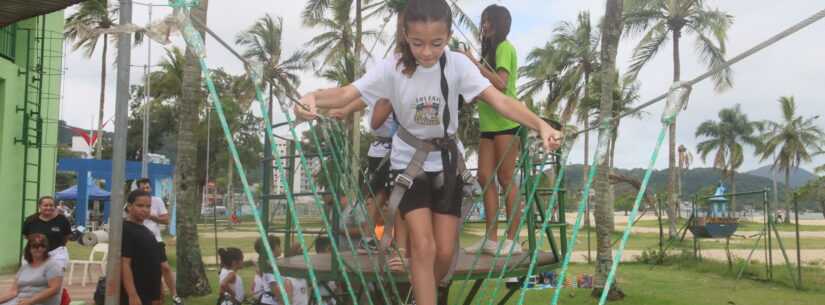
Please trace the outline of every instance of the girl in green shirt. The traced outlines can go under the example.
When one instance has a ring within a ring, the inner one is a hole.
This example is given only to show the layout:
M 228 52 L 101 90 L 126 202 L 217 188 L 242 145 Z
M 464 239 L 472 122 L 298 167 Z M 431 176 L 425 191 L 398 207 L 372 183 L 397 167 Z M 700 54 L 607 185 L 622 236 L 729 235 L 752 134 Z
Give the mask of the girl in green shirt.
M 517 202 L 518 186 L 513 180 L 516 159 L 519 153 L 520 144 L 517 134 L 521 127 L 518 123 L 509 120 L 500 114 L 482 100 L 478 105 L 481 135 L 479 147 L 478 170 L 478 179 L 482 186 L 488 186 L 484 193 L 484 202 L 487 231 L 487 240 L 482 239 L 464 250 L 473 253 L 481 252 L 495 255 L 498 244 L 496 213 L 499 206 L 499 193 L 507 193 L 506 210 L 507 218 L 513 218 L 511 227 L 508 231 L 507 239 L 502 246 L 502 250 L 505 254 L 512 249 L 513 253 L 522 253 L 520 245 L 512 245 L 521 211 L 517 208 L 514 215 L 512 207 Z M 483 75 L 498 89 L 508 96 L 515 98 L 518 67 L 516 50 L 507 39 L 511 24 L 511 15 L 505 7 L 497 5 L 490 5 L 483 11 L 481 19 L 482 62 L 475 60 L 470 52 L 465 52 L 476 64 Z M 494 171 L 498 162 L 502 163 L 497 172 L 498 185 L 490 182 L 496 176 Z

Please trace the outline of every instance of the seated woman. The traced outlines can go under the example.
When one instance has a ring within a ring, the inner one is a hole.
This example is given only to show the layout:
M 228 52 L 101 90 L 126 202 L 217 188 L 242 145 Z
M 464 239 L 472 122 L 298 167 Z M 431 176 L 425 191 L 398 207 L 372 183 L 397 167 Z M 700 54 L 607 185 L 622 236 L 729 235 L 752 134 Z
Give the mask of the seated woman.
M 0 296 L 0 305 L 59 305 L 61 301 L 61 296 L 60 292 L 63 279 L 63 267 L 55 260 L 49 258 L 48 247 L 48 240 L 45 235 L 37 233 L 28 235 L 28 241 L 24 251 L 25 264 L 23 264 L 18 272 L 12 285 L 8 291 Z

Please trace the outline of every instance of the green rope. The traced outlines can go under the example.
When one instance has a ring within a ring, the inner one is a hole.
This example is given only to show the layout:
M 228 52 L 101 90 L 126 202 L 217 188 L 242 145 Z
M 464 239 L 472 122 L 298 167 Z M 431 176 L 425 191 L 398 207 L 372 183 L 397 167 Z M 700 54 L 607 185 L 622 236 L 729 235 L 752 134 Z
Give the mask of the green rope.
M 579 232 L 591 188 L 597 171 L 598 165 L 605 157 L 605 150 L 610 136 L 608 123 L 603 122 L 594 156 L 582 194 L 578 207 L 576 219 L 562 264 L 557 283 L 557 287 L 554 292 L 551 304 L 557 305 L 559 300 L 560 294 L 563 287 L 564 279 L 576 244 L 577 236 Z
M 480 250 L 474 254 L 473 261 L 464 279 L 458 295 L 463 295 L 468 283 L 476 268 L 482 254 Z M 498 175 L 499 170 L 503 164 L 505 158 L 501 158 L 497 163 L 488 181 L 484 182 L 481 193 L 482 202 L 483 202 L 484 194 L 488 189 L 489 187 L 494 186 L 493 183 Z M 520 137 L 513 137 L 505 150 L 504 155 L 508 155 L 515 145 L 516 141 Z M 505 205 L 510 193 L 514 189 L 514 187 L 511 187 L 504 191 Z M 488 239 L 488 232 L 489 228 L 486 228 L 482 238 L 482 244 L 486 243 Z M 504 236 L 506 241 L 506 234 L 510 227 L 512 219 L 508 219 Z M 500 211 L 500 210 L 496 209 L 494 218 L 497 223 Z M 512 175 L 510 183 L 511 186 L 515 184 L 516 175 Z M 513 213 L 518 205 L 515 201 L 513 207 Z M 519 131 L 523 130 L 523 126 L 519 125 Z M 521 160 L 517 160 L 516 165 L 523 161 Z M 492 211 L 485 211 L 486 213 L 490 213 Z M 464 219 L 465 223 L 468 219 Z M 459 252 L 461 249 L 457 249 Z
M 559 194 L 565 174 L 567 161 L 572 145 L 572 141 L 564 147 L 562 153 L 563 155 L 558 159 L 559 169 L 553 188 L 553 193 L 550 198 L 544 215 L 545 215 L 541 228 L 542 233 L 546 231 L 549 225 L 551 218 L 551 213 L 559 201 Z M 529 267 L 519 296 L 518 305 L 523 305 L 527 290 L 528 281 L 531 277 L 536 267 L 538 255 L 538 251 L 534 251 L 531 255 Z M 544 234 L 539 234 L 539 238 L 536 245 L 543 244 Z M 570 252 L 572 249 L 568 249 Z
M 512 250 L 517 246 L 520 239 L 520 235 L 519 233 L 526 219 L 533 216 L 533 211 L 532 206 L 534 202 L 537 189 L 542 176 L 540 175 L 533 175 L 532 187 L 530 188 L 525 209 L 526 212 L 520 218 L 517 234 L 515 236 L 514 242 L 511 246 L 505 258 L 502 270 L 500 271 L 496 281 L 495 288 L 492 293 L 488 304 L 492 304 L 496 299 L 496 297 L 500 289 L 503 278 L 507 271 L 509 263 L 512 257 Z M 496 267 L 497 258 L 500 254 L 500 251 L 503 245 L 499 244 L 497 248 L 496 257 L 491 265 Z M 546 164 L 549 154 L 544 154 L 540 164 Z M 536 253 L 539 253 L 538 247 L 531 252 Z M 529 157 L 526 163 L 530 163 Z M 493 269 L 492 267 L 489 272 L 492 273 Z
M 636 218 L 640 204 L 646 192 L 647 187 L 661 147 L 664 141 L 668 127 L 672 124 L 669 123 L 664 123 L 660 132 L 653 152 L 640 187 L 635 200 L 632 210 L 628 219 L 632 220 Z M 628 221 L 622 236 L 620 244 L 615 255 L 600 298 L 599 305 L 604 305 L 607 299 L 611 284 L 614 280 L 616 271 L 621 259 L 625 247 L 630 235 L 634 222 L 632 221 Z
M 238 152 L 231 134 L 220 102 L 217 97 L 217 92 L 205 61 L 202 56 L 198 56 L 200 67 L 205 78 L 208 90 L 211 94 L 209 99 L 218 114 L 220 123 L 237 171 L 241 180 L 247 200 L 247 204 L 252 210 L 258 231 L 261 236 L 266 234 L 260 214 L 255 207 L 254 202 L 243 167 L 240 162 L 240 158 Z M 285 304 L 290 304 L 288 295 L 284 287 L 283 280 L 279 270 L 267 239 L 263 239 L 266 255 L 277 281 L 279 288 L 279 292 Z M 202 54 L 203 48 L 203 40 L 199 33 L 192 26 L 190 21 L 187 17 L 183 30 L 185 40 L 190 47 L 195 48 L 194 54 Z
M 333 255 L 344 278 L 347 289 L 354 304 L 358 304 L 357 298 L 349 278 L 349 274 L 346 271 L 346 266 L 340 254 L 334 233 L 335 229 L 330 224 L 322 202 L 318 192 L 316 182 L 312 179 L 308 180 L 314 199 L 314 203 L 320 212 L 322 221 L 327 231 L 327 235 L 330 240 Z M 286 105 L 281 101 L 279 101 L 282 112 L 289 126 L 290 132 L 294 140 L 299 138 L 295 128 L 295 123 L 290 114 Z M 312 169 L 309 166 L 300 141 L 294 141 L 295 145 L 295 150 L 299 152 L 301 166 L 305 173 L 311 173 Z M 297 215 L 292 212 L 292 217 L 297 229 L 300 225 Z M 359 267 L 358 275 L 365 287 L 367 286 L 362 272 Z M 368 303 L 372 305 L 373 302 L 369 294 L 367 294 Z M 310 276 L 314 276 L 313 268 L 309 266 Z M 308 258 L 307 248 L 304 248 L 303 255 Z M 299 230 L 298 238 L 302 240 L 302 235 Z M 321 303 L 320 295 L 318 292 L 318 302 Z M 313 287 L 313 290 L 318 291 L 317 287 Z M 310 262 L 305 262 L 309 265 Z
M 341 125 L 338 121 L 326 120 L 333 131 L 331 134 L 336 136 L 329 136 L 334 148 L 336 148 L 336 144 L 338 149 L 332 149 L 333 157 L 335 156 L 335 152 L 338 152 L 339 161 L 343 158 L 340 154 L 344 150 L 343 147 L 349 147 L 343 133 Z M 393 294 L 395 294 L 400 303 L 403 304 L 407 303 L 410 297 L 410 292 L 403 302 L 401 296 L 397 289 L 397 285 L 390 269 L 384 268 L 390 282 Z M 398 249 L 398 247 L 391 247 L 391 251 L 395 251 L 395 255 L 401 258 L 403 267 L 408 274 L 410 271 L 408 267 L 404 262 L 405 259 Z M 364 205 L 358 205 L 362 207 L 361 211 L 364 213 L 367 224 L 370 228 L 374 227 L 370 216 Z M 353 177 L 345 174 L 343 169 L 339 162 L 335 162 L 339 174 L 345 177 Z M 357 186 L 355 189 L 359 198 L 359 202 L 365 202 L 363 194 Z M 372 189 L 370 183 L 366 182 L 365 183 L 370 194 L 374 197 L 375 194 Z M 327 129 L 322 129 L 322 131 L 327 132 Z
M 336 190 L 337 186 L 333 183 L 329 183 L 334 203 L 333 207 L 338 215 L 343 215 L 340 209 L 340 200 Z M 324 154 L 322 150 L 320 141 L 314 128 L 310 128 L 310 132 L 316 151 L 321 159 L 324 159 Z M 340 160 L 336 158 L 335 140 L 332 138 L 333 148 L 331 151 L 331 156 L 336 170 L 341 174 L 340 164 Z M 357 258 L 356 247 L 352 243 L 348 228 L 344 226 L 343 230 L 348 240 L 348 245 L 350 248 L 353 257 Z M 389 303 L 389 297 L 382 282 L 381 276 L 376 276 L 379 282 L 379 290 L 380 290 L 385 302 Z M 380 275 L 380 268 L 377 264 L 372 255 L 372 250 L 366 249 L 369 260 L 372 264 L 373 269 Z M 322 162 L 322 169 L 327 181 L 331 181 L 332 177 L 326 162 Z M 362 275 L 360 260 L 356 259 L 356 267 Z M 352 196 L 347 196 L 354 199 L 349 200 L 349 204 L 356 205 L 358 201 Z M 316 125 L 324 132 L 328 131 L 320 124 Z M 366 282 L 361 274 L 364 287 L 368 286 Z M 347 177 L 345 174 L 340 177 Z M 365 219 L 370 218 L 365 216 Z

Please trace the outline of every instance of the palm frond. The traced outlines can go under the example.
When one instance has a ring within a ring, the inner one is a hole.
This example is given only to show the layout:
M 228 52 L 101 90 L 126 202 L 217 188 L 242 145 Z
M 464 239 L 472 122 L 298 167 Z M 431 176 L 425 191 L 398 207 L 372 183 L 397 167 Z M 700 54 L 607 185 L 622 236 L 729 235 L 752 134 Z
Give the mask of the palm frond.
M 658 52 L 664 43 L 669 40 L 670 33 L 667 29 L 666 23 L 665 24 L 662 20 L 650 29 L 640 41 L 636 48 L 634 49 L 630 65 L 627 72 L 627 76 L 633 79 L 635 79 L 641 70 Z
M 697 31 L 695 34 L 697 38 L 696 43 L 696 49 L 700 54 L 701 61 L 707 63 L 708 69 L 715 70 L 725 65 L 726 63 L 724 51 L 715 45 L 713 41 L 702 33 Z M 710 76 L 714 81 L 715 89 L 719 91 L 732 87 L 732 70 L 729 66 Z

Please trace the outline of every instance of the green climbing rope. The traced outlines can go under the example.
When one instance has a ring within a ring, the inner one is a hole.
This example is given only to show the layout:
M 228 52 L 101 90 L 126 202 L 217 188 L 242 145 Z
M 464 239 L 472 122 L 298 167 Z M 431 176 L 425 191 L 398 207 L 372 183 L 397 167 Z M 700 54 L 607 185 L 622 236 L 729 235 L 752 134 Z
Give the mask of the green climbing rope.
M 640 204 L 644 196 L 652 174 L 652 171 L 658 157 L 660 149 L 664 141 L 668 128 L 672 123 L 664 123 L 661 129 L 653 152 L 640 187 L 634 202 L 632 210 L 628 219 L 632 220 L 636 218 Z M 616 271 L 621 259 L 625 247 L 630 235 L 633 226 L 635 222 L 631 221 L 628 221 L 622 236 L 620 244 L 615 255 L 600 298 L 599 305 L 603 305 L 606 301 L 611 285 L 614 280 Z

